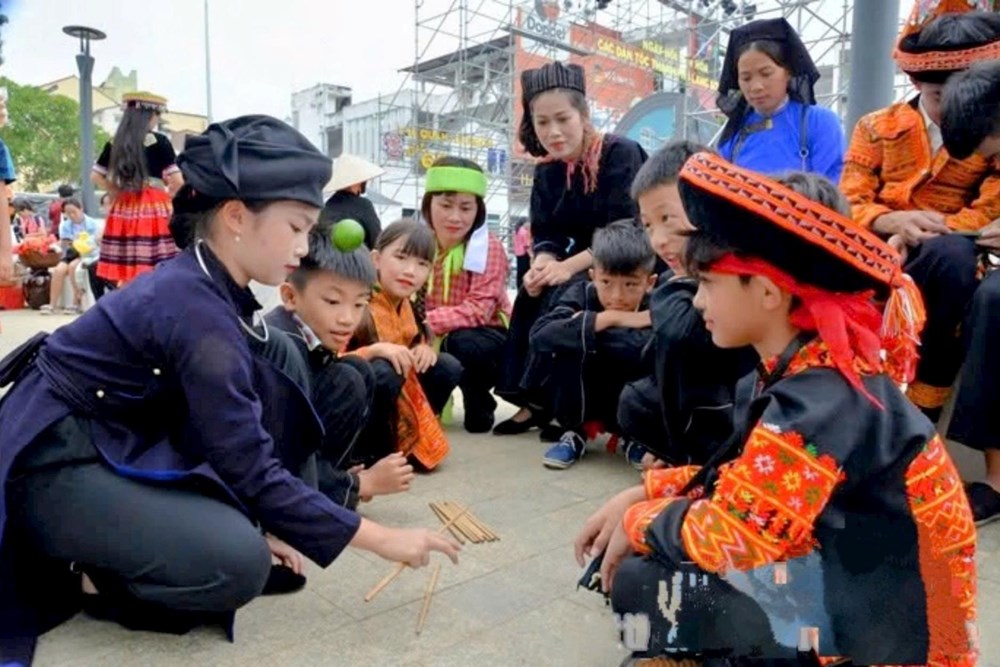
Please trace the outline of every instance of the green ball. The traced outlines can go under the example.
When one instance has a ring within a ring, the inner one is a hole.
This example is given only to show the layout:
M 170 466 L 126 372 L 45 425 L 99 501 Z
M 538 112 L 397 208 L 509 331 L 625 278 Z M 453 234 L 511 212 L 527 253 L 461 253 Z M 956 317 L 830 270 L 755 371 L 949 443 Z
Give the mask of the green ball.
M 331 231 L 331 239 L 335 247 L 342 252 L 352 252 L 363 245 L 365 238 L 365 231 L 362 225 L 357 221 L 353 219 L 344 219 L 334 224 Z

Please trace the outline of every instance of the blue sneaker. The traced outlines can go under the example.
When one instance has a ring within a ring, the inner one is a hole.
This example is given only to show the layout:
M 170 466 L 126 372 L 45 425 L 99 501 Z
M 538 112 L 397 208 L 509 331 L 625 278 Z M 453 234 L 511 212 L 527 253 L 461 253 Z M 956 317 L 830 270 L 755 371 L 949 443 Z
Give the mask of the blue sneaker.
M 571 466 L 584 456 L 585 442 L 580 435 L 572 431 L 566 431 L 558 442 L 548 449 L 543 458 L 543 465 L 548 468 L 555 469 L 565 469 Z
M 629 441 L 625 447 L 625 456 L 631 466 L 637 470 L 642 471 L 643 467 L 642 460 L 647 452 L 646 448 L 637 442 L 633 441 Z

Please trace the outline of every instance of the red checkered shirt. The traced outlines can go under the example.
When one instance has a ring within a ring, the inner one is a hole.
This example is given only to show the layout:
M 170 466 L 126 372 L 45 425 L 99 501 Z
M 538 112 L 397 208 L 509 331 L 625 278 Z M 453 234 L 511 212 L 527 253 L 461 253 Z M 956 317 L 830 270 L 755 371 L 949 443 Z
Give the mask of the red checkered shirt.
M 442 265 L 445 254 L 441 253 L 433 268 L 433 289 L 428 291 L 426 298 L 427 323 L 435 335 L 440 336 L 455 330 L 485 326 L 505 327 L 511 312 L 511 306 L 507 291 L 507 279 L 509 268 L 507 255 L 500 241 L 490 234 L 486 266 L 483 274 L 465 270 L 451 277 L 447 303 L 444 298 L 444 282 L 442 272 Z

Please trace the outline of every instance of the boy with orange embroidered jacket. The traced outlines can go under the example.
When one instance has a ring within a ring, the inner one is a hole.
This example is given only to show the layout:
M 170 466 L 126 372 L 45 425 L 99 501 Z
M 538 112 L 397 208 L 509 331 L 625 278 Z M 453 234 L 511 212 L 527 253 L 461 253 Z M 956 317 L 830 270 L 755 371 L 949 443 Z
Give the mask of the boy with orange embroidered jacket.
M 649 639 L 645 646 L 632 646 L 641 655 L 749 657 L 796 660 L 802 639 L 817 656 L 846 658 L 863 665 L 905 664 L 967 666 L 975 665 L 975 529 L 959 476 L 931 422 L 902 395 L 895 382 L 911 374 L 922 316 L 919 294 L 900 269 L 897 252 L 850 221 L 843 198 L 826 179 L 795 172 L 776 182 L 702 153 L 688 160 L 681 175 L 681 196 L 695 231 L 688 244 L 687 265 L 701 281 L 695 302 L 720 348 L 752 344 L 763 360 L 757 372 L 738 383 L 734 440 L 701 470 L 692 467 L 648 471 L 643 487 L 622 492 L 590 519 L 577 541 L 577 557 L 607 541 L 600 576 L 616 610 L 633 630 L 631 639 Z M 888 300 L 884 317 L 873 305 L 873 297 Z M 646 558 L 624 558 L 634 550 Z
M 905 268 L 922 291 L 928 315 L 915 382 L 910 385 L 907 395 L 936 422 L 962 362 L 962 346 L 956 334 L 975 288 L 976 249 L 968 233 L 983 229 L 1000 216 L 1000 172 L 993 161 L 977 155 L 957 159 L 943 145 L 941 129 L 941 93 L 947 78 L 978 60 L 1000 58 L 1000 13 L 972 10 L 985 3 L 965 0 L 943 0 L 937 3 L 917 3 L 893 54 L 900 69 L 909 75 L 920 94 L 916 97 L 864 116 L 855 127 L 847 154 L 840 186 L 851 204 L 853 221 L 887 238 L 892 237 L 908 247 Z

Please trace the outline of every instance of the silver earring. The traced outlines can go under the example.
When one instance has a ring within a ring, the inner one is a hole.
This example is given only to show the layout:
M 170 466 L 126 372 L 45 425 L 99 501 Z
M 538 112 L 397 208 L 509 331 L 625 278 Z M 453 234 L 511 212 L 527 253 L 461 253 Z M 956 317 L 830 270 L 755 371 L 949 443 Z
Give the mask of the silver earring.
M 241 241 L 241 237 L 240 235 L 236 235 L 235 238 L 235 242 L 239 243 Z

